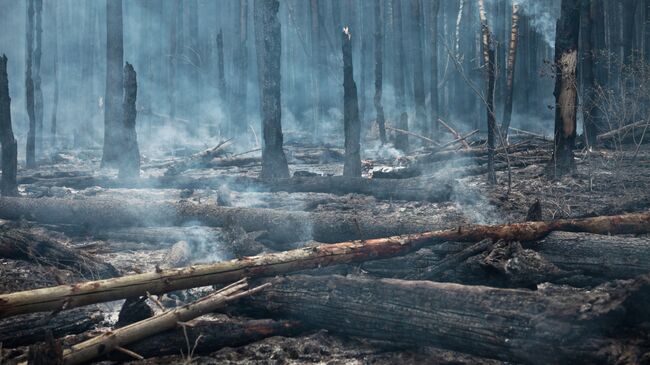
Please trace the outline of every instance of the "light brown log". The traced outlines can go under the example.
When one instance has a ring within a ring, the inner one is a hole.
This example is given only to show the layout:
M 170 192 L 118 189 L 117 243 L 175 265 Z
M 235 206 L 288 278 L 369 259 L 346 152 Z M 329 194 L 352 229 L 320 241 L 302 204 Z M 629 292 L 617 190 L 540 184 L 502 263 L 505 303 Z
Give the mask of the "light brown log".
M 643 276 L 633 280 L 609 283 L 591 290 L 546 285 L 535 290 L 495 288 L 423 281 L 409 281 L 390 279 L 374 279 L 357 277 L 293 275 L 271 279 L 272 288 L 245 301 L 255 313 L 270 313 L 275 316 L 299 320 L 306 326 L 325 329 L 342 335 L 364 337 L 406 346 L 431 346 L 510 362 L 532 364 L 565 363 L 637 363 L 644 352 L 639 341 L 625 341 L 625 329 L 639 325 L 649 318 L 650 307 L 644 304 L 650 290 L 650 277 Z
M 650 125 L 647 121 L 643 120 L 638 122 L 629 124 L 617 129 L 615 129 L 597 136 L 597 141 L 601 142 L 606 141 L 612 139 L 625 139 L 629 133 L 633 131 L 638 128 L 641 131 Z
M 344 242 L 336 244 L 307 247 L 289 251 L 274 253 L 211 264 L 126 276 L 118 278 L 45 288 L 0 295 L 0 318 L 25 313 L 66 309 L 90 304 L 140 296 L 150 293 L 160 293 L 208 285 L 232 282 L 243 277 L 265 277 L 319 267 L 374 260 L 402 255 L 425 246 L 445 241 L 457 241 L 476 242 L 486 239 L 513 241 L 533 241 L 543 238 L 553 231 L 588 232 L 599 234 L 638 234 L 650 232 L 650 213 L 633 214 L 577 219 L 567 219 L 548 222 L 530 222 L 491 226 L 474 226 L 378 239 Z
M 85 363 L 95 358 L 109 353 L 115 349 L 149 337 L 161 332 L 175 328 L 179 323 L 188 321 L 223 307 L 227 304 L 242 297 L 258 293 L 271 284 L 267 284 L 242 292 L 247 286 L 246 280 L 242 280 L 194 302 L 112 331 L 107 332 L 96 337 L 73 346 L 69 349 L 64 351 L 63 356 L 65 365 L 72 365 Z

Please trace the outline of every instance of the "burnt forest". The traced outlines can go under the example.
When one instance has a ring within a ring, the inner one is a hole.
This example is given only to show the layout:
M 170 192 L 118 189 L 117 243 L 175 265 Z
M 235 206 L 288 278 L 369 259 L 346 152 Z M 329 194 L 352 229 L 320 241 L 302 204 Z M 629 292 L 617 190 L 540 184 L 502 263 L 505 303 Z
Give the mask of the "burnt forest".
M 0 365 L 153 364 L 350 364 L 650 364 L 650 5 L 650 0 L 0 0 Z

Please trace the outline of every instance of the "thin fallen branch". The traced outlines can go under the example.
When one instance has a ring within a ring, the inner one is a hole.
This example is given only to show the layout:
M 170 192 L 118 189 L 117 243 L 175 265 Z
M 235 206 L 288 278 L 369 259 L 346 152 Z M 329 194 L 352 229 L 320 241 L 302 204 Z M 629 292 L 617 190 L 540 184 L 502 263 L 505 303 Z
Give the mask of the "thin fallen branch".
M 454 129 L 448 124 L 443 120 L 440 118 L 438 118 L 438 122 L 443 125 L 446 129 L 450 131 L 450 132 L 454 137 L 455 138 L 461 142 L 466 149 L 470 148 L 469 144 L 465 141 L 461 134 Z
M 385 129 L 394 131 L 401 134 L 404 134 L 408 135 L 421 139 L 437 146 L 440 146 L 440 144 L 432 139 L 426 137 L 413 132 L 388 126 L 385 126 Z
M 479 242 L 484 239 L 527 242 L 541 239 L 553 231 L 584 232 L 600 234 L 642 234 L 650 232 L 650 212 L 579 219 L 565 219 L 553 221 L 531 222 L 489 226 L 480 225 L 386 238 L 328 244 L 210 264 L 192 266 L 184 268 L 163 270 L 111 279 L 45 288 L 0 295 L 0 318 L 30 312 L 61 310 L 91 304 L 141 296 L 148 292 L 154 294 L 235 281 L 243 277 L 266 277 L 319 267 L 381 259 L 402 255 L 425 246 L 445 241 Z
M 84 363 L 134 342 L 147 338 L 161 332 L 175 328 L 179 323 L 188 321 L 223 307 L 228 303 L 243 297 L 258 293 L 271 285 L 265 284 L 249 290 L 243 291 L 248 285 L 244 279 L 192 303 L 165 312 L 155 316 L 112 331 L 107 332 L 96 337 L 73 346 L 69 349 L 64 351 L 63 356 L 65 364 L 72 365 Z M 129 349 L 127 353 L 133 353 Z

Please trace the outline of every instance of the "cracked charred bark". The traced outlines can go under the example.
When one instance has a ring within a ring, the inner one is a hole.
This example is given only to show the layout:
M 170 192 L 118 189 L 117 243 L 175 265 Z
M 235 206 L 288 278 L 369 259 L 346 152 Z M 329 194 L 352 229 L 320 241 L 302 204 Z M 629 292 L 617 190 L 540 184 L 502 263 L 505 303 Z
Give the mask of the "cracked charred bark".
M 554 94 L 556 99 L 554 145 L 553 155 L 548 167 L 550 177 L 556 178 L 574 171 L 575 165 L 573 149 L 575 149 L 577 105 L 578 100 L 577 81 L 578 48 L 579 32 L 579 21 L 580 17 L 579 2 L 572 0 L 562 0 L 560 18 L 557 22 L 556 31 L 555 66 L 555 89 Z
M 260 90 L 262 122 L 262 127 L 264 143 L 262 150 L 262 170 L 260 174 L 260 178 L 285 178 L 289 176 L 288 164 L 283 149 L 283 139 L 281 119 L 281 43 L 280 24 L 277 15 L 280 3 L 276 0 L 254 0 L 256 47 Z

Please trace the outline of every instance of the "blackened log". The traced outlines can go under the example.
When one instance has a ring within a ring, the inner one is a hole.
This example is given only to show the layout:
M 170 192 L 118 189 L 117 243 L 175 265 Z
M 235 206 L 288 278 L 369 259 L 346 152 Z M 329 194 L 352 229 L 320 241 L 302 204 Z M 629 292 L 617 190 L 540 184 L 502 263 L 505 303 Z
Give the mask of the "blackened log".
M 122 108 L 123 116 L 122 126 L 121 126 L 123 137 L 121 141 L 119 176 L 122 179 L 126 178 L 130 179 L 139 177 L 140 171 L 140 155 L 137 138 L 136 127 L 136 122 L 137 76 L 133 66 L 127 62 L 124 68 L 124 74 L 123 78 L 124 86 L 124 96 Z
M 17 169 L 17 143 L 14 137 L 12 126 L 11 113 L 11 100 L 8 87 L 7 58 L 4 54 L 0 59 L 0 142 L 2 150 L 2 176 L 0 182 L 0 194 L 3 196 L 14 196 L 18 195 L 16 179 Z
M 82 333 L 95 328 L 95 326 L 102 322 L 104 319 L 99 307 L 94 306 L 82 308 L 76 308 L 61 314 L 54 315 L 42 314 L 28 314 L 0 320 L 0 343 L 2 343 L 4 348 L 10 348 L 29 345 L 41 341 L 45 340 L 45 333 L 50 330 L 55 337 L 61 337 L 72 334 Z
M 353 76 L 352 47 L 351 35 L 347 27 L 343 29 L 342 38 L 343 67 L 344 79 L 343 83 L 344 91 L 344 123 L 345 145 L 345 159 L 343 175 L 349 177 L 361 177 L 360 137 L 361 130 L 359 114 L 359 106 L 357 96 L 357 88 Z
M 170 355 L 176 355 L 182 352 L 187 352 L 187 341 L 192 347 L 196 342 L 197 346 L 192 350 L 195 355 L 206 355 L 225 347 L 238 347 L 261 340 L 268 337 L 277 336 L 295 336 L 302 332 L 303 326 L 297 321 L 262 319 L 219 318 L 203 317 L 190 322 L 185 328 L 185 333 L 182 328 L 167 331 L 129 345 L 129 349 L 146 358 Z M 125 355 L 114 352 L 108 358 L 114 360 L 124 360 L 128 359 Z
M 257 311 L 300 321 L 307 326 L 322 328 L 343 335 L 364 337 L 409 346 L 430 346 L 508 361 L 531 363 L 565 363 L 576 361 L 583 363 L 612 363 L 618 360 L 636 361 L 624 358 L 634 351 L 620 353 L 620 345 L 636 349 L 638 358 L 644 351 L 632 342 L 626 342 L 620 331 L 625 327 L 648 319 L 648 307 L 643 302 L 650 289 L 650 277 L 644 276 L 633 280 L 610 283 L 592 290 L 585 290 L 547 285 L 536 291 L 494 288 L 422 281 L 410 281 L 334 276 L 325 277 L 297 275 L 272 279 L 272 286 L 266 291 L 247 300 L 248 305 Z
M 254 6 L 255 20 L 255 31 L 257 60 L 259 72 L 260 96 L 261 100 L 262 128 L 264 143 L 262 150 L 262 169 L 260 177 L 265 178 L 285 178 L 289 177 L 288 165 L 283 148 L 283 138 L 281 122 L 281 42 L 280 25 L 278 17 L 279 2 L 275 0 L 255 0 Z

